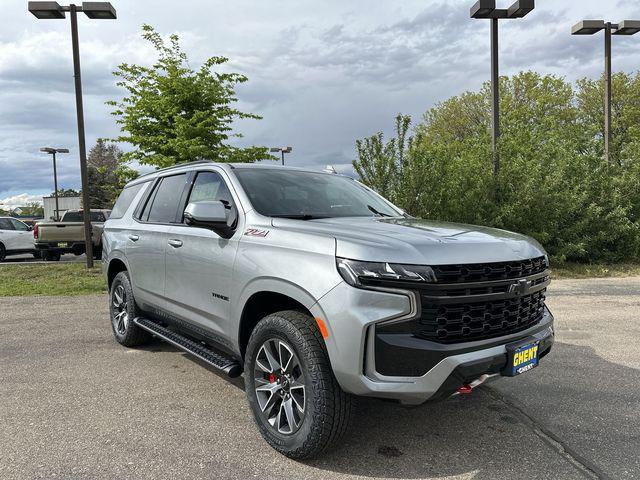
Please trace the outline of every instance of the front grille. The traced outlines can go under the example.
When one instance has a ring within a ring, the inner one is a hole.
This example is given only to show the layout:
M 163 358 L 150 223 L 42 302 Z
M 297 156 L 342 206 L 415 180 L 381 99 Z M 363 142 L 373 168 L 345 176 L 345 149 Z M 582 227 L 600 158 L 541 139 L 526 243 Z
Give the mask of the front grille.
M 416 291 L 420 299 L 420 311 L 418 317 L 404 322 L 383 324 L 377 327 L 380 333 L 411 333 L 417 337 L 446 344 L 489 339 L 524 331 L 540 322 L 543 318 L 546 288 L 550 281 L 546 258 L 540 257 L 528 260 L 494 263 L 432 266 L 438 282 L 431 283 L 395 284 L 395 288 L 406 288 Z M 374 285 L 383 287 L 382 282 L 377 281 Z
M 421 317 L 417 321 L 415 333 L 419 337 L 443 343 L 451 343 L 471 341 L 492 338 L 519 332 L 535 325 L 542 319 L 544 311 L 545 289 L 532 294 L 514 298 L 491 301 L 454 303 L 439 305 L 427 302 L 422 303 Z
M 456 283 L 479 282 L 496 280 L 521 278 L 543 272 L 547 267 L 545 257 L 538 257 L 532 259 L 517 261 L 493 263 L 432 266 L 439 283 Z

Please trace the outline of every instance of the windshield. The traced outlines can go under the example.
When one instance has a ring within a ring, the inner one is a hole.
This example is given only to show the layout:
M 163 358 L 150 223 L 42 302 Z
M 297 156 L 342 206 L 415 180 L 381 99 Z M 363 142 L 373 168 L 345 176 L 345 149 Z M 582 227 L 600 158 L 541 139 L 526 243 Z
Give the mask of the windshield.
M 280 169 L 264 168 L 238 168 L 234 171 L 257 212 L 265 216 L 278 217 L 299 218 L 304 220 L 316 218 L 366 216 L 402 216 L 402 212 L 354 180 L 340 175 Z

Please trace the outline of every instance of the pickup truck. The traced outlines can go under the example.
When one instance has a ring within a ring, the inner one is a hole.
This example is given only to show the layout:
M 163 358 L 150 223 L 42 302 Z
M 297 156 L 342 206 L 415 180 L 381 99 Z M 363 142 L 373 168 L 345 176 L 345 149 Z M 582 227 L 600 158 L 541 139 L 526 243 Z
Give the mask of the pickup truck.
M 176 346 L 228 376 L 243 375 L 247 399 L 257 427 L 264 439 L 280 453 L 299 460 L 324 453 L 346 432 L 357 396 L 379 397 L 410 405 L 471 393 L 484 382 L 534 374 L 554 344 L 554 318 L 544 302 L 550 279 L 548 257 L 538 242 L 523 235 L 486 227 L 422 220 L 409 215 L 356 180 L 341 175 L 279 166 L 201 162 L 163 169 L 135 179 L 124 188 L 104 229 L 103 268 L 109 289 L 109 318 L 116 341 L 129 348 L 141 345 L 154 336 Z M 513 386 L 527 396 L 524 382 Z M 121 379 L 127 386 L 136 387 L 129 377 Z M 179 394 L 188 396 L 193 392 L 183 388 Z
M 35 247 L 45 260 L 56 261 L 60 259 L 61 254 L 70 253 L 77 255 L 85 254 L 85 242 L 83 216 L 83 210 L 67 210 L 59 222 L 38 222 L 34 228 L 33 232 Z M 91 210 L 91 216 L 93 251 L 94 258 L 100 258 L 102 249 L 101 239 L 104 223 L 109 217 L 111 210 Z

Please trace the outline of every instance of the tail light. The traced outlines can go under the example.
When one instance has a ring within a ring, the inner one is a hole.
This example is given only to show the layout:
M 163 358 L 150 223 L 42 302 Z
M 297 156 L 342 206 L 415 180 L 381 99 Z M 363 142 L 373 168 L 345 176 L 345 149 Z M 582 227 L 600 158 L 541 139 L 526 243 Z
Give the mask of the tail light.
M 35 224 L 33 229 L 33 233 L 34 239 L 37 239 L 38 237 L 38 226 L 39 225 Z

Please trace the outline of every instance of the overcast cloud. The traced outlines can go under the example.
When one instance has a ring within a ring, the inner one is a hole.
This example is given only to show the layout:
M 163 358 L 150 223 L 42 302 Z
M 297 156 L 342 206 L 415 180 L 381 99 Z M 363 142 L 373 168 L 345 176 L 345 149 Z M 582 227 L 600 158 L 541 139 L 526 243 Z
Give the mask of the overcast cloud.
M 149 63 L 154 52 L 139 38 L 142 23 L 152 24 L 163 34 L 178 33 L 194 67 L 210 55 L 228 56 L 233 70 L 246 74 L 251 80 L 239 89 L 240 107 L 263 116 L 263 120 L 245 120 L 237 126 L 245 136 L 238 145 L 292 145 L 295 151 L 287 158 L 291 165 L 320 167 L 330 163 L 347 172 L 354 155 L 354 140 L 381 130 L 390 132 L 396 112 L 410 114 L 417 119 L 437 102 L 470 89 L 478 89 L 489 76 L 489 22 L 469 19 L 470 0 L 429 1 L 425 0 L 370 1 L 247 0 L 221 1 L 111 0 L 120 17 L 115 21 L 91 21 L 83 16 L 80 20 L 81 53 L 88 146 L 97 138 L 117 136 L 116 124 L 104 102 L 122 95 L 110 74 L 120 62 Z M 37 150 L 46 145 L 71 148 L 70 154 L 60 156 L 58 172 L 60 188 L 79 188 L 79 173 L 69 27 L 69 21 L 38 21 L 27 12 L 25 0 L 3 0 L 3 28 L 0 34 L 0 202 L 13 203 L 53 191 L 50 158 Z M 570 26 L 582 18 L 604 18 L 612 21 L 640 18 L 640 4 L 634 0 L 537 0 L 537 8 L 525 19 L 501 22 L 501 74 L 512 74 L 529 69 L 566 76 L 570 80 L 601 75 L 603 36 L 570 37 Z M 640 68 L 640 36 L 614 38 L 614 70 L 632 72 Z

